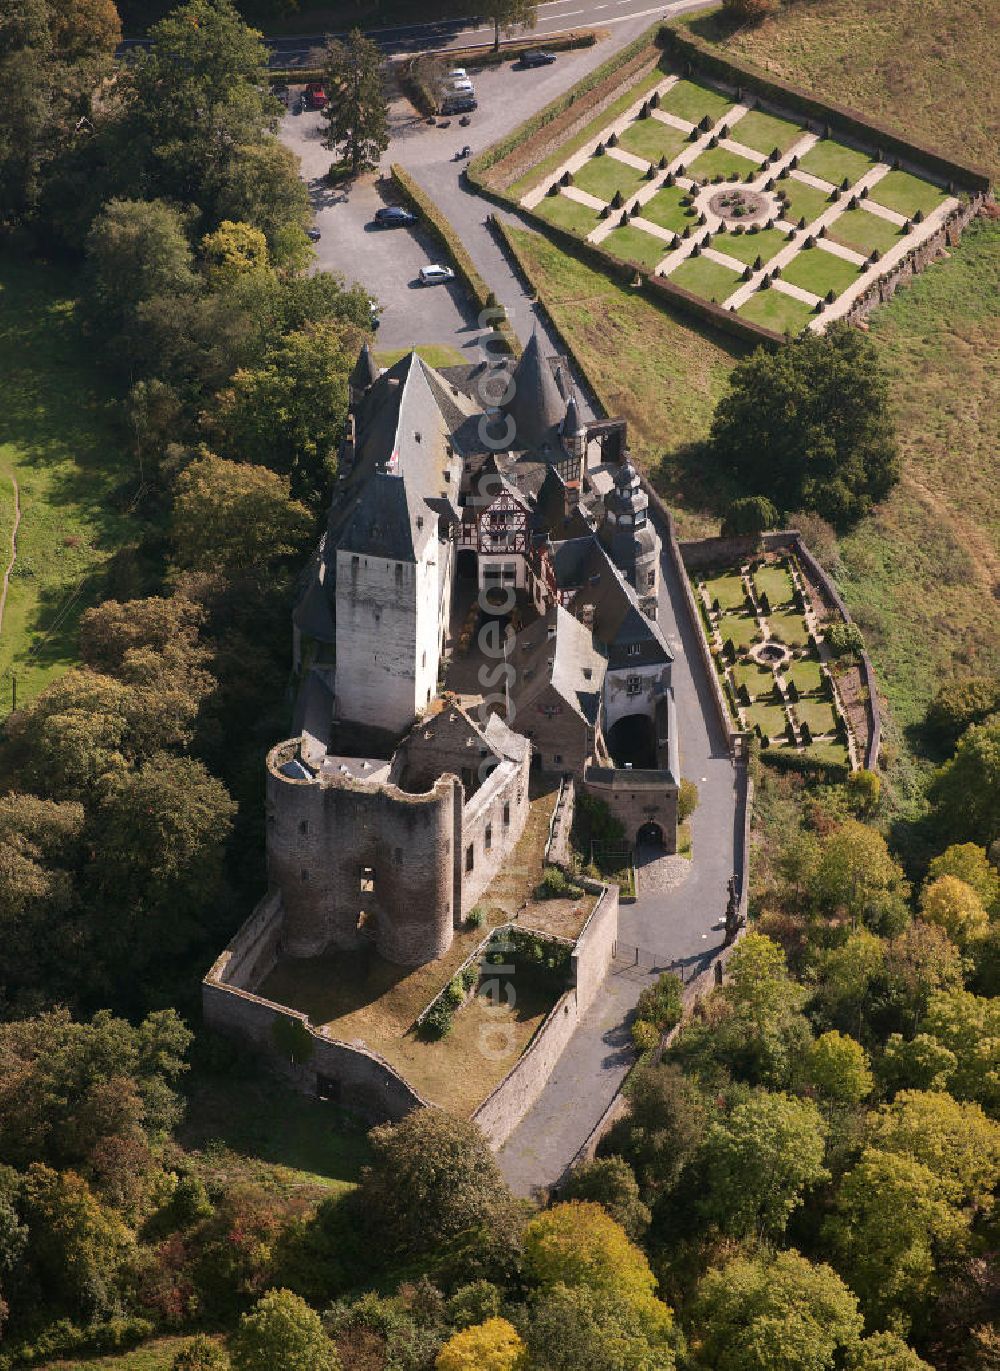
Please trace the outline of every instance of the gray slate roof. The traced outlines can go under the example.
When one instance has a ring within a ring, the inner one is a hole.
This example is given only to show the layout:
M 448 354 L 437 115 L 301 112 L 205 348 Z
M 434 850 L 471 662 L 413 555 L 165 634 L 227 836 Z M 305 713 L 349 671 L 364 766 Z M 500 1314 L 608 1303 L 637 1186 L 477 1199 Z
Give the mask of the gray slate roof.
M 537 329 L 526 346 L 511 375 L 513 394 L 505 409 L 516 427 L 510 449 L 538 451 L 548 446 L 554 449 L 559 447 L 559 429 L 567 409 L 567 403 L 560 391 L 548 359 L 543 355 Z

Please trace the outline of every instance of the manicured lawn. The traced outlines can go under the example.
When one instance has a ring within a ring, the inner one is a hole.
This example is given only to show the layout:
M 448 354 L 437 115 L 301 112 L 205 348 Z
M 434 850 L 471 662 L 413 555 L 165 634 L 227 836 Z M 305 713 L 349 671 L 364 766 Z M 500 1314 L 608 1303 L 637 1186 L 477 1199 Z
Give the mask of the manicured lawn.
M 633 194 L 643 182 L 643 176 L 641 172 L 610 155 L 606 154 L 591 159 L 573 175 L 574 184 L 581 189 L 607 202 L 611 201 L 617 190 L 626 198 Z
M 601 247 L 620 260 L 639 263 L 652 270 L 670 253 L 669 244 L 631 223 L 625 227 L 615 229 L 600 243 Z
M 787 244 L 785 234 L 778 230 L 761 229 L 756 233 L 735 234 L 728 231 L 715 237 L 712 243 L 713 248 L 751 266 L 759 255 L 765 264 Z
M 918 209 L 926 215 L 939 206 L 946 197 L 946 193 L 930 182 L 903 170 L 893 170 L 870 188 L 870 199 L 911 219 Z
M 508 193 L 519 199 L 529 190 L 548 178 L 574 153 L 591 143 L 621 115 L 637 102 L 642 96 L 662 82 L 665 73 L 657 67 L 623 92 L 621 96 L 586 125 L 575 135 L 559 145 L 549 154 L 509 186 Z
M 804 646 L 808 641 L 808 633 L 804 620 L 796 612 L 777 612 L 767 616 L 772 635 L 781 642 L 792 648 Z
M 859 151 L 833 139 L 820 139 L 800 160 L 800 168 L 812 175 L 838 186 L 846 176 L 851 185 L 875 165 L 874 159 L 866 153 Z
M 669 279 L 685 289 L 708 299 L 713 299 L 720 303 L 732 293 L 740 283 L 739 274 L 703 256 L 695 259 L 689 258 L 679 264 L 669 275 Z
M 803 695 L 808 694 L 819 688 L 822 678 L 819 662 L 810 658 L 802 658 L 794 661 L 784 672 L 785 677 L 794 682 L 796 689 Z
M 855 264 L 833 254 L 817 245 L 810 249 L 802 248 L 782 270 L 782 278 L 790 283 L 822 297 L 831 289 L 838 295 L 857 280 L 860 270 Z
M 661 99 L 660 109 L 697 125 L 706 114 L 716 124 L 733 104 L 731 98 L 706 86 L 683 78 L 675 84 Z
M 862 208 L 847 210 L 831 223 L 828 230 L 830 237 L 846 246 L 866 255 L 876 249 L 882 254 L 898 242 L 901 236 L 899 227 L 890 221 Z
M 561 193 L 554 196 L 545 196 L 535 207 L 533 212 L 546 221 L 585 237 L 600 221 L 599 212 Z
M 849 765 L 849 754 L 845 745 L 831 740 L 825 740 L 812 744 L 807 750 L 807 755 L 819 761 L 844 765 Z
M 786 193 L 789 201 L 782 218 L 796 226 L 800 218 L 804 218 L 808 227 L 830 204 L 827 193 L 798 179 L 791 173 L 786 179 L 777 181 L 777 186 Z
M 768 565 L 756 568 L 753 572 L 753 580 L 758 594 L 762 593 L 767 596 L 772 610 L 788 603 L 792 600 L 794 589 L 791 577 L 787 569 L 779 565 Z
M 751 661 L 737 663 L 733 669 L 733 674 L 737 687 L 745 685 L 749 691 L 752 698 L 768 696 L 773 690 L 775 678 L 771 670 Z
M 776 146 L 782 152 L 786 152 L 803 134 L 804 130 L 799 126 L 777 116 L 753 109 L 731 126 L 731 138 L 768 156 Z
M 693 216 L 692 208 L 681 205 L 681 200 L 688 194 L 682 187 L 663 187 L 650 200 L 640 207 L 640 213 L 642 217 L 659 226 L 677 233 L 690 223 Z
M 37 1364 L 37 1371 L 170 1371 L 177 1355 L 189 1342 L 192 1335 L 156 1338 L 131 1351 L 105 1356 L 87 1356 L 83 1358 L 71 1358 Z
M 682 131 L 651 116 L 646 119 L 636 119 L 619 137 L 619 146 L 625 150 L 653 162 L 657 162 L 665 155 L 669 161 L 676 157 L 685 144 L 686 138 Z
M 419 356 L 432 367 L 439 368 L 464 365 L 467 360 L 459 350 L 444 344 L 419 344 L 412 348 L 409 347 L 376 351 L 375 359 L 380 367 L 388 369 L 411 351 L 416 351 Z
M 732 498 L 739 492 L 727 484 L 725 475 L 709 468 L 694 445 L 704 437 L 735 360 L 747 350 L 744 345 L 673 309 L 669 304 L 575 258 L 530 229 L 512 229 L 506 235 L 526 275 L 545 300 L 547 308 L 607 412 L 628 419 L 630 448 L 675 508 L 686 537 L 718 531 L 718 518 L 700 514 L 724 491 Z
M 738 650 L 747 648 L 754 642 L 759 633 L 759 626 L 756 617 L 749 614 L 737 613 L 724 613 L 722 617 L 719 626 L 723 644 L 730 639 Z
M 756 703 L 746 711 L 747 718 L 750 728 L 754 728 L 759 724 L 762 728 L 766 736 L 773 738 L 783 735 L 788 722 L 788 718 L 784 707 L 776 704 Z
M 739 308 L 738 313 L 754 322 L 781 334 L 788 333 L 798 335 L 814 315 L 808 305 L 772 287 L 766 291 L 757 291 Z
M 834 732 L 836 727 L 836 718 L 832 706 L 829 702 L 818 700 L 800 701 L 794 706 L 799 722 L 808 724 L 813 736 Z
M 760 165 L 720 145 L 702 152 L 691 162 L 686 164 L 687 174 L 701 180 L 719 175 L 727 178 L 737 173 L 742 180 L 749 174 L 757 174 Z
M 17 554 L 0 635 L 0 714 L 6 714 L 11 698 L 11 671 L 16 673 L 19 704 L 27 701 L 76 660 L 76 634 L 81 612 L 101 597 L 101 571 L 111 554 L 138 535 L 140 524 L 129 512 L 138 489 L 136 466 L 123 449 L 121 432 L 112 414 L 110 393 L 94 368 L 94 346 L 82 337 L 75 312 L 72 277 L 59 268 L 0 256 L 0 529 L 0 575 L 9 558 L 9 530 L 13 515 L 12 474 L 19 481 L 22 512 Z
M 706 579 L 706 584 L 710 600 L 714 604 L 717 600 L 722 614 L 742 608 L 746 600 L 746 594 L 741 577 L 737 574 L 730 574 Z

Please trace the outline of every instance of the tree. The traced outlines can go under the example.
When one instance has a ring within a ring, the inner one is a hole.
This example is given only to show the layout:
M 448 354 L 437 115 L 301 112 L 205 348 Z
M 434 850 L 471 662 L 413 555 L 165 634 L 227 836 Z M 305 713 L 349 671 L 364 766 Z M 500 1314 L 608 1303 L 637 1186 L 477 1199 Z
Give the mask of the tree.
M 650 1221 L 650 1211 L 642 1202 L 635 1174 L 625 1160 L 618 1156 L 608 1156 L 583 1163 L 574 1169 L 561 1189 L 561 1199 L 566 1200 L 586 1200 L 601 1204 L 611 1217 L 620 1224 L 632 1241 L 639 1241 Z
M 924 1164 L 939 1180 L 950 1203 L 981 1208 L 987 1203 L 1000 1178 L 1000 1125 L 989 1119 L 978 1104 L 958 1102 L 945 1092 L 905 1090 L 899 1093 L 891 1105 L 884 1106 L 872 1121 L 871 1136 L 873 1144 L 888 1152 L 909 1156 Z
M 823 1164 L 826 1128 L 815 1103 L 785 1095 L 759 1091 L 711 1125 L 706 1136 L 702 1156 L 703 1189 L 699 1205 L 702 1215 L 722 1232 L 737 1237 L 777 1237 L 782 1234 L 793 1211 L 802 1205 L 805 1191 L 830 1176 Z
M 956 1066 L 949 1082 L 949 1089 L 957 1098 L 980 1102 L 989 1113 L 1000 1111 L 1000 1001 L 977 996 L 960 988 L 930 993 L 924 1028 L 926 1034 L 955 1055 Z
M 700 1282 L 691 1313 L 694 1365 L 707 1371 L 817 1371 L 831 1371 L 841 1364 L 841 1356 L 857 1344 L 863 1327 L 854 1294 L 828 1265 L 811 1263 L 792 1249 L 767 1257 L 736 1257 L 724 1266 L 709 1271 Z
M 772 501 L 762 496 L 750 496 L 736 499 L 729 504 L 722 522 L 721 533 L 723 537 L 751 536 L 758 538 L 764 531 L 778 527 L 780 516 Z
M 486 0 L 485 6 L 480 8 L 481 17 L 494 24 L 494 51 L 499 51 L 501 30 L 506 36 L 518 29 L 530 30 L 534 28 L 537 20 L 537 7 L 536 0 Z
M 943 929 L 923 920 L 915 920 L 904 932 L 889 942 L 885 950 L 886 1000 L 895 1010 L 902 1026 L 910 1032 L 916 1032 L 924 1019 L 931 998 L 935 992 L 960 989 L 963 983 L 964 964 L 959 949 L 952 943 Z
M 1000 714 L 994 714 L 982 723 L 971 725 L 961 737 L 954 756 L 935 773 L 927 792 L 933 806 L 932 821 L 942 835 L 955 841 L 971 841 L 987 848 L 1000 833 Z
M 56 680 L 44 692 L 7 722 L 7 733 L 23 760 L 20 775 L 22 782 L 50 798 L 72 800 L 89 798 L 109 784 L 112 777 L 125 769 L 130 735 L 129 712 L 130 693 L 127 686 L 109 677 L 82 670 L 71 670 Z
M 927 709 L 925 717 L 925 731 L 931 744 L 942 755 L 953 753 L 961 736 L 971 724 L 981 724 L 991 715 L 1000 711 L 1000 677 L 971 677 L 942 686 Z
M 611 1296 L 640 1308 L 655 1297 L 656 1281 L 645 1254 L 629 1240 L 623 1228 L 611 1218 L 599 1204 L 575 1200 L 557 1204 L 533 1218 L 524 1229 L 524 1248 L 526 1268 L 532 1280 L 546 1289 L 557 1285 L 584 1286 L 595 1292 Z M 663 1306 L 664 1317 L 669 1317 L 669 1311 Z
M 700 1149 L 710 1117 L 710 1111 L 698 1086 L 671 1062 L 637 1067 L 629 1079 L 624 1092 L 629 1112 L 611 1130 L 601 1149 L 623 1155 L 632 1165 L 645 1193 L 654 1194 L 672 1191 Z
M 849 1353 L 846 1363 L 846 1371 L 933 1371 L 929 1364 L 924 1361 L 895 1333 L 883 1332 L 864 1339 Z
M 207 453 L 182 471 L 176 485 L 172 526 L 178 561 L 183 567 L 199 570 L 221 569 L 226 572 L 264 572 L 276 561 L 302 552 L 313 533 L 313 517 L 305 505 L 290 498 L 289 479 L 269 470 L 246 463 L 228 461 Z
M 945 1090 L 957 1064 L 957 1057 L 949 1049 L 927 1034 L 919 1033 L 909 1040 L 904 1039 L 901 1034 L 895 1033 L 888 1038 L 881 1058 L 878 1062 L 878 1075 L 887 1094 L 891 1097 L 903 1089 L 935 1091 Z
M 378 1127 L 370 1134 L 373 1158 L 362 1174 L 357 1194 L 359 1212 L 378 1251 L 397 1258 L 432 1251 L 455 1237 L 491 1224 L 511 1223 L 513 1200 L 486 1140 L 475 1124 L 437 1110 L 417 1110 L 396 1125 Z
M 313 215 L 306 185 L 299 173 L 298 157 L 276 139 L 269 138 L 242 147 L 239 158 L 228 164 L 218 182 L 216 215 L 220 221 L 229 220 L 251 224 L 265 234 L 270 258 L 279 267 L 289 270 L 304 269 L 313 255 L 305 231 Z
M 950 846 L 931 861 L 928 870 L 928 882 L 945 875 L 955 877 L 972 887 L 988 911 L 1000 913 L 1000 874 L 989 861 L 985 848 L 972 843 L 962 843 Z
M 352 324 L 331 320 L 309 325 L 282 338 L 268 350 L 259 366 L 238 370 L 227 387 L 218 395 L 215 410 L 204 417 L 205 427 L 224 456 L 265 466 L 290 480 L 293 499 L 313 502 L 324 500 L 335 469 L 335 455 L 347 412 L 347 379 L 359 349 L 362 335 Z
M 865 1051 L 855 1039 L 833 1030 L 822 1035 L 812 1044 L 808 1066 L 809 1078 L 821 1096 L 835 1104 L 853 1106 L 860 1104 L 872 1091 L 874 1082 Z
M 881 780 L 877 772 L 865 769 L 859 769 L 850 774 L 847 781 L 847 790 L 854 813 L 864 816 L 869 816 L 877 810 L 881 794 Z
M 842 944 L 818 953 L 814 1004 L 825 1020 L 861 1036 L 876 987 L 885 969 L 886 944 L 882 940 L 863 927 L 851 932 Z
M 901 867 L 891 856 L 884 838 L 877 830 L 854 819 L 848 819 L 833 831 L 822 843 L 819 860 L 810 884 L 810 894 L 820 911 L 830 916 L 848 917 L 855 928 L 863 923 L 877 931 L 894 930 L 904 925 L 907 919 L 905 901 L 908 889 Z
M 326 126 L 323 136 L 323 145 L 333 151 L 343 147 L 343 156 L 354 176 L 378 164 L 379 158 L 389 145 L 388 108 L 384 87 L 382 54 L 378 46 L 358 29 L 353 29 L 345 42 L 328 39 L 324 52 L 324 74 L 328 101 L 322 113 Z
M 944 929 L 950 938 L 961 948 L 983 937 L 989 928 L 989 917 L 977 892 L 963 880 L 951 875 L 942 875 L 928 881 L 921 894 L 921 912 L 924 919 Z
M 898 480 L 899 458 L 890 410 L 888 386 L 874 345 L 854 328 L 837 322 L 822 335 L 811 333 L 771 353 L 760 348 L 733 370 L 729 390 L 716 409 L 710 440 L 716 459 L 746 489 L 769 497 L 780 508 L 814 510 L 835 525 L 846 526 L 861 518 Z
M 435 1361 L 436 1371 L 515 1371 L 524 1364 L 524 1345 L 516 1329 L 507 1319 L 495 1317 L 455 1333 L 442 1347 Z
M 533 1295 L 524 1334 L 532 1367 L 544 1367 L 548 1371 L 622 1371 L 626 1368 L 654 1368 L 658 1371 L 671 1371 L 676 1363 L 676 1335 L 670 1327 L 651 1328 L 641 1314 L 620 1300 L 599 1294 L 586 1286 L 571 1287 L 558 1283 Z
M 269 265 L 268 241 L 262 230 L 244 222 L 224 219 L 214 231 L 204 236 L 200 244 L 201 258 L 212 282 L 223 285 L 233 278 L 248 273 L 265 271 Z
M 284 1371 L 339 1371 L 340 1363 L 336 1350 L 324 1330 L 319 1315 L 300 1297 L 287 1290 L 271 1290 L 260 1299 L 249 1313 L 243 1315 L 231 1340 L 230 1353 L 234 1371 L 273 1371 L 279 1367 Z
M 219 1342 L 205 1335 L 198 1335 L 185 1345 L 175 1356 L 172 1366 L 172 1371 L 230 1371 L 231 1363 L 228 1355 Z
M 83 809 L 79 803 L 59 803 L 16 792 L 0 798 L 0 981 L 9 997 L 15 996 L 22 985 L 47 983 L 50 991 L 58 984 L 53 968 L 47 975 L 47 945 L 75 904 L 75 880 L 82 857 Z
M 861 1300 L 869 1319 L 877 1325 L 889 1321 L 901 1329 L 936 1292 L 936 1252 L 956 1249 L 966 1231 L 967 1220 L 947 1202 L 942 1184 L 924 1164 L 910 1157 L 866 1147 L 857 1165 L 845 1175 L 837 1194 L 834 1213 L 824 1225 L 824 1232 L 841 1270 Z

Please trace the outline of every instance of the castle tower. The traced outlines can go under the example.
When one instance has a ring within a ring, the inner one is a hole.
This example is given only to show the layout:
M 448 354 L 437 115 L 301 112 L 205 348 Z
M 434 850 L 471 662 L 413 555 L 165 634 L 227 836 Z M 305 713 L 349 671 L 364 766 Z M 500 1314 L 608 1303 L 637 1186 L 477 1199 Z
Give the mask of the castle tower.
M 579 466 L 581 478 L 585 462 L 587 441 L 587 431 L 580 416 L 575 395 L 571 395 L 567 405 L 566 411 L 561 427 L 561 434 L 565 448 Z
M 512 427 L 510 447 L 513 451 L 552 452 L 554 461 L 561 450 L 560 429 L 567 411 L 567 403 L 561 393 L 549 361 L 543 354 L 539 335 L 536 328 L 510 376 L 511 397 L 505 408 Z
M 648 498 L 643 490 L 637 472 L 627 459 L 616 472 L 613 487 L 604 498 L 604 516 L 599 532 L 600 541 L 636 592 L 641 607 L 650 618 L 655 617 L 659 585 L 660 540 L 648 512 Z
M 351 410 L 355 410 L 381 374 L 370 349 L 367 340 L 363 345 L 353 369 L 348 379 L 349 391 L 349 403 Z

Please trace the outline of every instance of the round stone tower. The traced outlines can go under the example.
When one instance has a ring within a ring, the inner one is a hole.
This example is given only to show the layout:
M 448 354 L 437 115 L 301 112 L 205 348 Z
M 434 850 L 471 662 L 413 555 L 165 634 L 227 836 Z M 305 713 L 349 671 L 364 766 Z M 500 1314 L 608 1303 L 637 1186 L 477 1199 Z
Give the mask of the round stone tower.
M 653 617 L 659 586 L 660 540 L 648 513 L 648 498 L 642 489 L 638 474 L 627 457 L 615 474 L 613 487 L 604 498 L 604 515 L 599 534 L 600 540 L 615 563 L 635 590 L 641 606 Z

